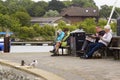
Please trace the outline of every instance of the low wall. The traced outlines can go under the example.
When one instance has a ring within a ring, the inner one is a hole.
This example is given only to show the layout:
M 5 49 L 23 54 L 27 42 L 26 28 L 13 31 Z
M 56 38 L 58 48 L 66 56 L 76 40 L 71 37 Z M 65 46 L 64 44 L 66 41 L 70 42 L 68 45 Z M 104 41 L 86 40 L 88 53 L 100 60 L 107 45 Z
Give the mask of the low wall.
M 65 80 L 65 79 L 55 74 L 49 72 L 41 69 L 37 69 L 37 68 L 25 65 L 26 66 L 21 66 L 20 64 L 8 61 L 9 60 L 0 60 L 0 64 L 5 66 L 9 66 L 8 67 L 7 69 L 3 69 L 3 68 L 2 66 L 1 70 L 7 70 L 8 72 L 4 71 L 0 71 L 5 73 L 1 73 L 5 75 L 7 74 L 7 76 L 9 72 L 11 76 L 11 73 L 17 74 L 18 79 L 7 79 L 5 78 L 7 77 L 3 77 L 6 79 L 1 79 L 4 80 Z M 12 68 L 12 73 L 11 71 Z M 28 78 L 30 79 L 25 79 Z M 16 71 L 13 71 L 14 70 Z M 20 72 L 17 72 L 18 71 Z
M 46 42 L 48 41 L 44 42 L 11 42 L 11 45 L 52 45 L 54 43 L 50 41 Z
M 41 79 L 35 76 L 22 71 L 15 69 L 14 68 L 2 65 L 0 65 L 0 80 L 45 80 L 41 78 Z

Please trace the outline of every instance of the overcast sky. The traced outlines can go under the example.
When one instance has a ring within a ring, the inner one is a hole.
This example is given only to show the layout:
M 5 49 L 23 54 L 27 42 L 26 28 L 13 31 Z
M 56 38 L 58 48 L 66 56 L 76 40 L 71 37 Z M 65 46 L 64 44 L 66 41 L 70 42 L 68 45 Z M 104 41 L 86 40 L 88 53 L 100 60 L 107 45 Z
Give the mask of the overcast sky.
M 102 5 L 106 5 L 104 4 L 109 5 L 113 5 L 114 4 L 116 0 L 94 0 L 96 4 L 96 5 L 100 7 Z M 116 6 L 119 7 L 120 7 L 120 0 L 118 0 Z M 37 2 L 38 1 L 52 1 L 50 0 L 32 0 Z M 59 0 L 62 1 L 66 1 L 64 0 Z

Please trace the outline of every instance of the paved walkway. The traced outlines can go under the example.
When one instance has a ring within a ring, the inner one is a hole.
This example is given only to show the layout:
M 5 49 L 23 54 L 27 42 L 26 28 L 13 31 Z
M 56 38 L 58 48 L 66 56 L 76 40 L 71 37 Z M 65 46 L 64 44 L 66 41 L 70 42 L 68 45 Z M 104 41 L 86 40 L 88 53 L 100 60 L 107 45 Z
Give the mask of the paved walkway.
M 119 61 L 112 59 L 90 59 L 84 60 L 86 59 L 80 59 L 79 57 L 65 56 L 51 57 L 50 55 L 52 54 L 48 53 L 2 53 L 4 54 L 0 54 L 0 59 L 10 60 L 10 61 L 14 62 L 21 63 L 21 60 L 25 60 L 26 64 L 28 64 L 34 60 L 34 59 L 38 61 L 37 69 L 38 68 L 57 74 L 59 76 L 60 76 L 66 79 L 67 80 L 120 80 L 120 61 L 118 60 Z

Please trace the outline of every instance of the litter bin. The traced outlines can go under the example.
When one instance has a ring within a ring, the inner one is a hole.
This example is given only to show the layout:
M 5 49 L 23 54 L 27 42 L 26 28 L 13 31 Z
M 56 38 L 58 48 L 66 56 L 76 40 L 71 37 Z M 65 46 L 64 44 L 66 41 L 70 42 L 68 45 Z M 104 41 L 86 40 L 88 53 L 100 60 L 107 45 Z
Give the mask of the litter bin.
M 118 17 L 117 22 L 117 30 L 116 28 L 117 32 L 117 36 L 120 36 L 120 17 Z
M 74 56 L 79 56 L 84 55 L 80 53 L 80 51 L 85 40 L 85 35 L 86 37 L 85 31 L 81 30 L 83 29 L 78 29 L 76 30 L 71 32 L 70 35 L 70 44 L 71 54 Z

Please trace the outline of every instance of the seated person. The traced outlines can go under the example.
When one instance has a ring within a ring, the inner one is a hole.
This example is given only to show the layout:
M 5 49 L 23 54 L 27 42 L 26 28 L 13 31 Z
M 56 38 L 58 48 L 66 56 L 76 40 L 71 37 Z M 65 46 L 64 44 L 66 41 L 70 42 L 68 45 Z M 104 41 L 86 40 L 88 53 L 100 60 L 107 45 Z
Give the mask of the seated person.
M 99 27 L 94 28 L 96 29 L 96 34 L 92 35 L 86 36 L 86 40 L 84 42 L 82 47 L 81 52 L 85 52 L 85 50 L 86 50 L 89 43 L 93 43 L 98 42 L 99 38 L 99 36 L 103 36 L 105 33 L 106 32 Z
M 61 47 L 65 47 L 69 45 L 70 45 L 70 39 L 69 35 L 70 37 L 70 32 L 67 30 L 65 33 L 65 35 L 61 43 Z
M 105 30 L 105 34 L 102 36 L 100 36 L 100 40 L 98 42 L 94 43 L 90 43 L 88 46 L 88 50 L 84 56 L 81 56 L 81 58 L 86 58 L 84 59 L 92 58 L 93 53 L 99 49 L 99 48 L 107 46 L 110 42 L 112 38 L 112 35 L 110 31 L 111 27 L 110 29 L 110 25 L 106 25 L 104 28 Z
M 55 48 L 51 51 L 49 52 L 54 53 L 50 56 L 58 56 L 59 55 L 58 52 L 59 48 L 61 45 L 61 43 L 65 35 L 65 34 L 68 30 L 69 29 L 64 29 L 64 31 L 60 30 L 57 31 L 58 37 L 57 35 L 56 41 L 54 47 Z

